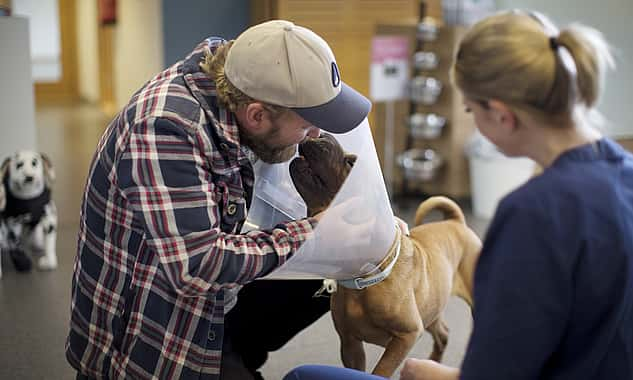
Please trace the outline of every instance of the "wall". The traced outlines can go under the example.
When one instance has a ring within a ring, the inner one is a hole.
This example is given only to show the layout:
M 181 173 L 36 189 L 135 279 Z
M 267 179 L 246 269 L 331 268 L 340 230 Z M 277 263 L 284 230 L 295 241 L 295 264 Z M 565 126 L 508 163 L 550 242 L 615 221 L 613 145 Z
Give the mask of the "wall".
M 228 39 L 233 39 L 249 26 L 250 10 L 250 0 L 189 0 L 185 3 L 177 0 L 162 0 L 164 51 L 164 61 L 166 65 L 170 65 L 185 57 L 199 42 L 210 36 L 218 36 Z
M 497 0 L 500 9 L 514 8 L 533 9 L 543 12 L 553 19 L 559 26 L 578 21 L 597 28 L 605 35 L 616 51 L 617 69 L 607 75 L 606 90 L 599 105 L 599 108 L 609 121 L 609 125 L 604 128 L 607 134 L 617 137 L 633 137 L 633 108 L 630 104 L 633 97 L 633 45 L 633 29 L 631 20 L 633 20 L 633 1 L 629 0 L 525 0 Z
M 131 95 L 164 67 L 163 62 L 162 0 L 135 0 L 133 1 L 117 1 L 117 22 L 114 40 L 114 83 L 116 104 L 119 109 L 127 103 Z M 181 28 L 187 28 L 185 23 Z
M 55 82 L 61 78 L 61 63 L 60 56 L 61 52 L 58 0 L 12 0 L 13 14 L 17 16 L 23 16 L 29 18 L 30 42 L 30 51 L 32 70 L 32 77 L 35 82 Z
M 36 149 L 36 143 L 33 87 L 30 67 L 29 46 L 29 20 L 22 17 L 0 17 L 0 56 L 0 94 L 0 113 L 2 120 L 0 127 L 0 161 L 18 149 Z
M 97 50 L 98 46 L 97 1 L 77 1 L 77 46 L 78 68 L 78 89 L 80 98 L 89 102 L 94 103 L 98 102 L 99 98 L 99 80 L 98 74 L 99 66 Z

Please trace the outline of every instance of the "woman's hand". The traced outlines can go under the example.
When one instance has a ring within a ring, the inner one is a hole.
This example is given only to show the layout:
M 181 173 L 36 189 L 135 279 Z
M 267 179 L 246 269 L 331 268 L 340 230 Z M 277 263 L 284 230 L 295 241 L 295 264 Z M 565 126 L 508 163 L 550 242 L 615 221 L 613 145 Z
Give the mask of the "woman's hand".
M 459 376 L 459 369 L 443 365 L 431 360 L 424 360 L 409 358 L 405 362 L 400 374 L 400 380 L 458 380 Z

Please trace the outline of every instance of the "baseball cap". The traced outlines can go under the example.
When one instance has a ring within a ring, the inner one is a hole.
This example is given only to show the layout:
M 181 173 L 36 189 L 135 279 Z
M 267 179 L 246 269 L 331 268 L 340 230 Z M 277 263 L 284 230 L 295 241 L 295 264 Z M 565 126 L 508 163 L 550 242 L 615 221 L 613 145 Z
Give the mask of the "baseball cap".
M 236 39 L 228 53 L 224 68 L 225 77 L 237 88 L 245 94 L 254 99 L 271 104 L 290 108 L 310 123 L 323 130 L 334 133 L 344 133 L 350 131 L 364 120 L 370 111 L 371 103 L 368 99 L 341 81 L 340 73 L 333 53 L 328 45 L 320 36 L 308 29 L 284 20 L 273 20 L 256 25 L 246 30 Z

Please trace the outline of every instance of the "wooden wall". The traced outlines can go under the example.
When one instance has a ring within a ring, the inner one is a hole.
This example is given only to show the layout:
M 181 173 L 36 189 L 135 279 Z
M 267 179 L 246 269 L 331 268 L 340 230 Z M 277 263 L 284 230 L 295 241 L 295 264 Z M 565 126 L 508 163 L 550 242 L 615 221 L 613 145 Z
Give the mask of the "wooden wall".
M 266 0 L 252 0 L 251 5 L 253 24 L 272 19 L 287 19 L 299 25 L 307 27 L 324 38 L 332 49 L 336 57 L 343 81 L 365 95 L 369 96 L 369 72 L 371 40 L 374 35 L 378 24 L 407 21 L 413 23 L 417 21 L 419 16 L 420 0 Z M 427 13 L 433 16 L 440 17 L 440 0 L 427 0 Z M 372 111 L 370 122 L 373 128 L 374 123 Z

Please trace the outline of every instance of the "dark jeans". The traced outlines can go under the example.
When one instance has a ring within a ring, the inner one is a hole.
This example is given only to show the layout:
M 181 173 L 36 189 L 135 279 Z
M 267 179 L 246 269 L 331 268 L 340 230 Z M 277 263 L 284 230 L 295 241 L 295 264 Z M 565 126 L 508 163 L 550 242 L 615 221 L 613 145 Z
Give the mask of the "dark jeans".
M 221 380 L 259 380 L 263 379 L 258 370 L 266 361 L 269 353 L 282 347 L 294 336 L 317 320 L 330 309 L 329 297 L 312 297 L 322 284 L 322 280 L 257 280 L 246 285 L 239 291 L 237 303 L 226 317 L 221 368 Z M 75 380 L 93 380 L 78 373 Z
M 238 294 L 238 301 L 232 310 L 227 315 L 225 323 L 225 346 L 229 353 L 226 364 L 223 357 L 222 364 L 222 379 L 241 379 L 245 377 L 232 376 L 228 374 L 238 370 L 240 357 L 244 367 L 253 375 L 253 379 L 261 379 L 261 375 L 257 371 L 266 362 L 269 352 L 275 351 L 284 346 L 291 338 L 317 320 L 330 309 L 329 297 L 312 297 L 322 284 L 322 280 L 257 280 L 244 286 Z

